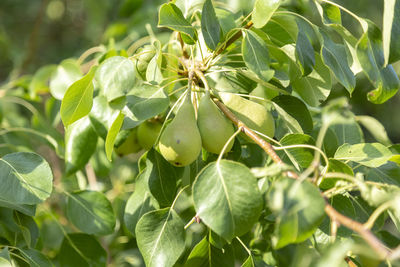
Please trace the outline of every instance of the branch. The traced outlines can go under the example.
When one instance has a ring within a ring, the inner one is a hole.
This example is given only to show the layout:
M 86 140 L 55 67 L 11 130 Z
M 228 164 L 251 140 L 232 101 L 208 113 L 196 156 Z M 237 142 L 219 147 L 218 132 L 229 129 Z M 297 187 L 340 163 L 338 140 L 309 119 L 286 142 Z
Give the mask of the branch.
M 330 218 L 334 221 L 341 224 L 357 233 L 377 252 L 380 257 L 384 258 L 388 258 L 391 254 L 389 249 L 370 231 L 360 223 L 349 218 L 343 215 L 334 209 L 325 199 L 326 204 L 325 207 L 325 211 Z M 282 164 L 282 161 L 273 148 L 271 144 L 270 144 L 260 137 L 254 132 L 249 128 L 232 113 L 223 103 L 216 99 L 213 99 L 216 104 L 220 109 L 237 127 L 241 127 L 243 132 L 263 149 L 272 159 L 272 160 L 278 164 Z M 298 177 L 297 173 L 293 172 L 287 172 L 288 177 L 292 178 L 297 179 Z

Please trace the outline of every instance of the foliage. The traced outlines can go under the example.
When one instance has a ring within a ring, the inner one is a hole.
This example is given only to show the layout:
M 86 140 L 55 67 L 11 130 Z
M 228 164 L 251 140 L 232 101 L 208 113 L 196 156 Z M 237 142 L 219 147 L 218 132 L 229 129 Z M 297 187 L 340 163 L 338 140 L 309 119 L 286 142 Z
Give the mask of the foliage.
M 137 34 L 121 38 L 119 25 L 111 25 L 104 36 L 108 43 L 90 48 L 78 58 L 67 58 L 59 63 L 42 66 L 32 75 L 12 74 L 0 89 L 0 264 L 6 266 L 238 266 L 396 266 L 400 264 L 400 144 L 393 144 L 381 123 L 371 116 L 355 115 L 347 99 L 330 97 L 340 87 L 353 96 L 362 77 L 366 77 L 373 88 L 366 96 L 372 104 L 384 104 L 398 92 L 400 82 L 394 66 L 399 59 L 400 4 L 395 0 L 385 0 L 382 32 L 377 25 L 328 0 L 309 1 L 305 6 L 316 14 L 307 17 L 288 1 L 256 0 L 248 11 L 245 4 L 229 6 L 229 2 L 207 0 L 158 2 L 125 0 L 118 11 L 121 17 L 142 17 Z M 158 28 L 146 23 L 148 14 L 156 14 L 158 8 Z M 152 12 L 140 14 L 142 4 Z

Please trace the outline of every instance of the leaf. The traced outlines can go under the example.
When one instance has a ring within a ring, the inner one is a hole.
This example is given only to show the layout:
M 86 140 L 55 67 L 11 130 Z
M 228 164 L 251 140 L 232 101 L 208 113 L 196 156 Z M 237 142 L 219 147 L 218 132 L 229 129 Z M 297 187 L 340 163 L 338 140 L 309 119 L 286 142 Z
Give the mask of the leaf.
M 41 267 L 54 266 L 54 264 L 44 255 L 38 251 L 33 249 L 19 249 L 20 252 L 23 258 L 28 262 L 30 266 Z
M 378 167 L 386 163 L 392 155 L 391 151 L 383 145 L 379 143 L 364 143 L 352 145 L 346 143 L 339 147 L 335 154 L 335 159 L 340 160 L 348 160 L 359 163 L 365 166 L 370 167 Z
M 53 73 L 50 81 L 49 88 L 50 86 L 50 91 L 53 97 L 59 100 L 62 100 L 67 89 L 76 81 L 81 78 L 82 74 L 76 60 L 70 59 L 66 59 L 59 64 L 56 69 Z
M 307 181 L 300 182 L 300 181 L 288 178 L 281 178 L 273 183 L 267 195 L 267 202 L 269 207 L 276 216 L 276 222 L 275 231 L 272 239 L 272 243 L 275 249 L 281 248 L 289 244 L 302 242 L 311 236 L 315 231 L 324 218 L 325 212 L 324 213 L 325 202 L 317 188 Z M 308 208 L 312 206 L 312 209 Z
M 307 133 L 311 133 L 313 126 L 313 122 L 309 111 L 306 106 L 302 101 L 295 97 L 288 95 L 282 95 L 274 98 L 272 100 L 276 105 L 274 104 L 275 108 L 277 105 L 288 115 L 284 115 L 281 111 L 277 110 L 284 119 L 288 116 L 296 120 L 296 122 L 300 125 L 302 130 Z M 287 125 L 290 130 L 289 120 L 287 120 Z
M 65 127 L 69 126 L 69 125 L 90 113 L 93 103 L 93 92 L 94 88 L 92 80 L 97 67 L 92 67 L 88 74 L 79 80 L 73 83 L 67 90 L 64 95 L 61 105 L 60 112 L 61 118 Z
M 134 85 L 136 76 L 134 63 L 130 60 L 124 57 L 120 56 L 114 56 L 104 61 L 97 69 L 95 74 L 95 78 L 98 84 L 102 91 L 102 94 L 107 97 L 108 103 L 120 97 L 125 96 Z
M 338 140 L 338 144 L 341 145 L 346 143 L 351 144 L 355 144 L 364 142 L 364 139 L 362 131 L 360 127 L 355 120 L 355 118 L 351 117 L 350 118 L 346 118 L 346 120 L 344 121 L 338 122 L 333 122 L 331 126 L 330 124 L 329 130 L 330 128 L 336 135 Z
M 88 117 L 85 117 L 72 124 L 66 129 L 65 138 L 65 142 L 66 146 L 65 151 L 65 156 L 66 174 L 69 175 L 77 171 L 85 166 L 88 162 L 90 158 L 96 150 L 97 140 L 97 135 L 91 124 L 91 123 Z
M 163 80 L 163 76 L 161 71 L 161 67 L 158 65 L 159 57 L 159 53 L 152 58 L 148 64 L 146 71 L 146 80 L 149 82 L 154 82 L 158 84 L 160 84 Z
M 0 207 L 4 207 L 16 210 L 20 212 L 29 216 L 35 216 L 36 210 L 36 205 L 17 204 L 13 202 L 8 201 L 10 200 L 2 199 L 0 196 Z
M 272 78 L 274 74 L 274 70 L 270 69 L 269 65 L 270 59 L 268 49 L 266 43 L 255 33 L 251 31 L 247 30 L 243 32 L 243 37 L 241 51 L 242 49 L 243 59 L 247 67 L 253 72 L 261 79 L 267 82 Z
M 383 165 L 382 165 L 377 168 L 370 169 L 368 173 L 367 172 L 366 180 L 371 181 L 387 184 L 394 185 L 400 187 L 400 166 L 395 163 L 391 162 L 389 162 Z
M 37 70 L 32 78 L 32 79 L 29 84 L 29 87 L 30 95 L 33 99 L 39 92 L 39 94 L 48 93 L 50 89 L 48 83 L 53 73 L 57 68 L 57 66 L 55 65 L 45 65 Z
M 220 8 L 216 7 L 215 10 L 216 16 L 219 22 L 223 35 L 225 35 L 231 30 L 235 28 L 236 28 L 235 18 L 233 13 L 225 9 Z
M 0 250 L 0 266 L 3 267 L 13 267 L 12 263 L 11 265 L 11 260 L 10 255 L 8 249 L 8 247 L 5 247 Z
M 274 13 L 278 8 L 280 5 L 281 0 L 256 0 L 252 14 L 252 20 L 254 24 L 254 27 L 258 28 L 262 28 L 270 19 Z
M 91 122 L 94 129 L 99 136 L 105 140 L 106 139 L 107 133 L 112 124 L 118 116 L 121 111 L 112 107 L 108 102 L 105 96 L 99 95 L 93 99 L 93 105 L 91 110 L 89 114 L 89 118 Z
M 311 73 L 315 64 L 315 57 L 314 53 L 315 53 L 312 45 L 305 32 L 302 28 L 302 24 L 298 23 L 299 30 L 298 32 L 296 44 L 296 55 L 299 62 L 302 67 L 303 76 L 306 76 Z
M 176 186 L 177 180 L 181 177 L 177 167 L 175 167 L 167 161 L 156 150 L 152 149 L 147 153 L 145 176 L 148 176 L 148 186 L 151 193 L 161 206 L 162 207 L 170 206 L 175 198 L 176 190 Z
M 162 87 L 151 85 L 143 84 L 142 86 L 136 87 L 128 94 L 126 107 L 124 111 L 127 117 L 124 123 L 123 129 L 136 127 L 138 125 L 143 121 L 149 119 L 166 111 L 169 105 L 169 99 L 167 95 L 164 91 Z
M 330 93 L 332 86 L 332 80 L 329 68 L 324 64 L 319 54 L 315 54 L 315 64 L 314 69 L 311 74 L 306 77 L 301 77 L 295 80 L 293 80 L 292 85 L 294 89 L 308 105 L 313 106 L 318 106 L 324 102 L 327 98 Z
M 343 240 L 338 241 L 331 245 L 321 253 L 321 257 L 315 262 L 313 266 L 318 267 L 342 267 L 351 266 L 350 264 L 346 263 L 345 258 L 348 254 L 348 251 L 352 251 L 353 247 L 353 241 L 350 239 L 344 239 L 346 240 L 341 241 Z M 356 266 L 355 264 L 352 265 Z
M 114 146 L 115 141 L 118 134 L 121 128 L 122 124 L 124 120 L 124 116 L 122 112 L 121 111 L 110 127 L 105 141 L 105 149 L 107 158 L 110 162 L 112 159 L 112 154 Z
M 217 248 L 208 242 L 207 237 L 204 237 L 193 249 L 190 254 L 184 266 L 187 267 L 201 267 L 205 266 L 214 267 L 227 267 L 234 266 L 234 258 L 233 251 L 230 246 L 226 246 L 222 249 Z
M 156 200 L 151 194 L 149 189 L 148 182 L 149 176 L 145 176 L 145 172 L 140 173 L 136 179 L 135 186 L 135 191 L 131 195 L 128 200 L 125 207 L 124 220 L 125 224 L 127 228 L 133 235 L 135 238 L 135 230 L 137 223 L 142 216 L 146 213 L 154 210 L 159 209 L 159 205 Z
M 111 234 L 114 230 L 116 219 L 110 202 L 102 193 L 95 191 L 90 191 L 86 190 L 84 191 L 80 191 L 68 194 L 68 199 L 66 211 L 69 220 L 79 229 L 87 234 L 102 235 Z
M 356 116 L 356 120 L 369 131 L 376 140 L 377 141 L 387 146 L 391 144 L 391 142 L 384 127 L 383 126 L 378 120 L 372 117 L 368 116 Z
M 323 40 L 324 40 L 321 53 L 322 53 L 322 57 L 324 62 L 332 71 L 337 79 L 347 90 L 351 95 L 354 89 L 356 81 L 355 82 L 355 77 L 353 73 L 348 64 L 347 58 L 347 54 L 344 45 L 340 44 L 334 43 L 328 35 L 322 32 Z
M 194 204 L 197 214 L 206 225 L 217 234 L 229 241 L 231 241 L 235 236 L 239 236 L 249 231 L 260 215 L 263 203 L 259 189 L 255 178 L 247 167 L 239 163 L 227 160 L 220 161 L 211 163 L 201 170 L 196 179 L 193 185 L 193 196 Z
M 52 191 L 52 184 L 53 176 L 49 164 L 40 156 L 34 153 L 28 152 L 19 152 L 8 154 L 0 158 L 0 185 L 0 197 L 16 205 L 23 204 L 27 204 L 29 205 L 41 203 L 49 197 Z
M 13 220 L 18 228 L 19 228 L 19 234 L 18 232 L 19 237 L 17 236 L 15 237 L 16 243 L 18 246 L 31 248 L 35 247 L 39 238 L 39 230 L 38 226 L 32 217 L 13 211 Z
M 184 224 L 180 217 L 173 209 L 165 208 L 166 209 L 157 210 L 146 213 L 139 221 L 136 227 L 136 238 L 139 249 L 148 267 L 169 266 L 173 266 L 185 249 L 185 237 Z
M 351 167 L 344 163 L 338 160 L 334 159 L 329 159 L 328 169 L 327 169 L 326 173 L 341 173 L 346 174 L 352 176 L 354 176 L 353 169 L 352 171 Z M 339 177 L 336 178 L 327 178 L 323 179 L 319 186 L 320 188 L 325 189 L 329 189 L 335 186 L 336 181 L 343 179 Z
M 393 63 L 400 59 L 400 37 L 399 39 L 400 33 L 400 1 L 396 0 L 384 0 L 383 23 L 383 43 L 384 57 L 385 67 L 389 63 Z
M 286 156 L 287 155 L 292 162 L 297 166 L 297 165 L 304 169 L 308 167 L 311 163 L 314 157 L 314 149 L 309 148 L 298 147 L 300 148 L 290 148 L 283 150 L 286 154 L 282 156 L 282 160 L 287 161 Z M 314 146 L 316 141 L 310 136 L 305 134 L 288 134 L 279 141 L 282 146 L 288 146 L 302 144 Z M 284 154 L 281 151 L 280 155 Z
M 80 233 L 73 233 L 65 236 L 65 237 L 62 243 L 60 251 L 58 255 L 60 266 L 71 267 L 82 266 L 80 267 L 102 266 L 106 266 L 107 262 L 107 253 L 101 245 L 94 236 L 89 235 Z
M 356 49 L 358 59 L 364 72 L 376 89 L 368 93 L 368 100 L 376 104 L 380 104 L 383 103 L 396 94 L 400 86 L 400 81 L 392 65 L 384 66 L 384 58 L 381 37 L 381 32 L 379 28 L 370 21 L 368 24 L 368 31 L 364 33 L 358 42 Z
M 204 3 L 201 15 L 202 15 L 201 20 L 201 28 L 204 39 L 207 46 L 209 48 L 212 50 L 215 50 L 220 40 L 220 32 L 221 28 L 217 17 L 211 0 L 206 0 Z
M 184 41 L 189 44 L 194 44 L 197 39 L 197 33 L 194 27 L 186 20 L 181 11 L 175 4 L 171 3 L 166 3 L 161 6 L 159 13 L 159 17 L 158 26 L 161 27 L 166 27 L 173 30 L 180 32 L 185 36 Z

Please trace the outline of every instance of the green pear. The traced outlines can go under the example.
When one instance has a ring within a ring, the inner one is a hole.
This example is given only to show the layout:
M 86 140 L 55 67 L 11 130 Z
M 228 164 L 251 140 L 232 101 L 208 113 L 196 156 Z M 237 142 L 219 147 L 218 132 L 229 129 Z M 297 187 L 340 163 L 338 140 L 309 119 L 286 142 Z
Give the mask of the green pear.
M 160 137 L 159 148 L 160 152 L 165 159 L 175 166 L 185 166 L 190 164 L 196 160 L 200 153 L 202 146 L 200 133 L 196 122 L 195 111 L 190 99 L 190 93 L 185 98 L 174 119 L 165 128 Z
M 138 142 L 137 133 L 137 128 L 135 128 L 130 131 L 130 132 L 123 143 L 118 146 L 115 150 L 116 153 L 120 156 L 129 155 L 127 154 L 135 153 L 139 152 L 142 148 Z
M 162 123 L 158 121 L 153 122 L 149 121 L 145 121 L 138 126 L 138 130 L 137 134 L 138 138 L 138 141 L 141 146 L 147 150 L 151 149 L 156 141 L 160 131 L 162 127 Z
M 272 138 L 275 132 L 275 127 L 274 120 L 271 114 L 265 106 L 259 104 L 252 101 L 231 93 L 221 92 L 219 95 L 224 104 L 233 111 L 234 114 L 245 124 L 250 128 L 255 130 Z
M 207 93 L 201 98 L 199 105 L 197 122 L 201 137 L 203 148 L 209 152 L 219 154 L 228 140 L 234 133 L 234 128 L 232 124 L 221 112 L 212 100 L 211 100 L 209 92 L 205 92 Z M 234 140 L 232 140 L 228 145 L 225 152 L 229 152 L 233 146 Z

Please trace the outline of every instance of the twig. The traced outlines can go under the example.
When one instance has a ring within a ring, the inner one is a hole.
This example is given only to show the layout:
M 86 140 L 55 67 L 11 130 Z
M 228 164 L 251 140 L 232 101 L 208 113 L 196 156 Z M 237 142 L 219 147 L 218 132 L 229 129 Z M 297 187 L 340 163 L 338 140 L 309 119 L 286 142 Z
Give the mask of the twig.
M 343 215 L 334 209 L 326 200 L 325 211 L 330 218 L 334 221 L 356 232 L 378 253 L 380 257 L 387 258 L 392 255 L 387 247 L 370 231 L 360 223 L 349 218 Z M 218 100 L 214 98 L 214 101 L 219 108 L 237 127 L 241 128 L 243 132 L 262 148 L 272 159 L 276 164 L 282 164 L 282 161 L 273 148 L 271 144 L 270 144 L 260 137 L 249 128 L 242 122 L 222 103 Z M 299 177 L 296 172 L 287 172 L 288 177 L 297 179 Z
M 87 164 L 85 167 L 85 169 L 88 181 L 89 187 L 92 190 L 99 190 L 96 176 L 95 172 L 91 164 Z

